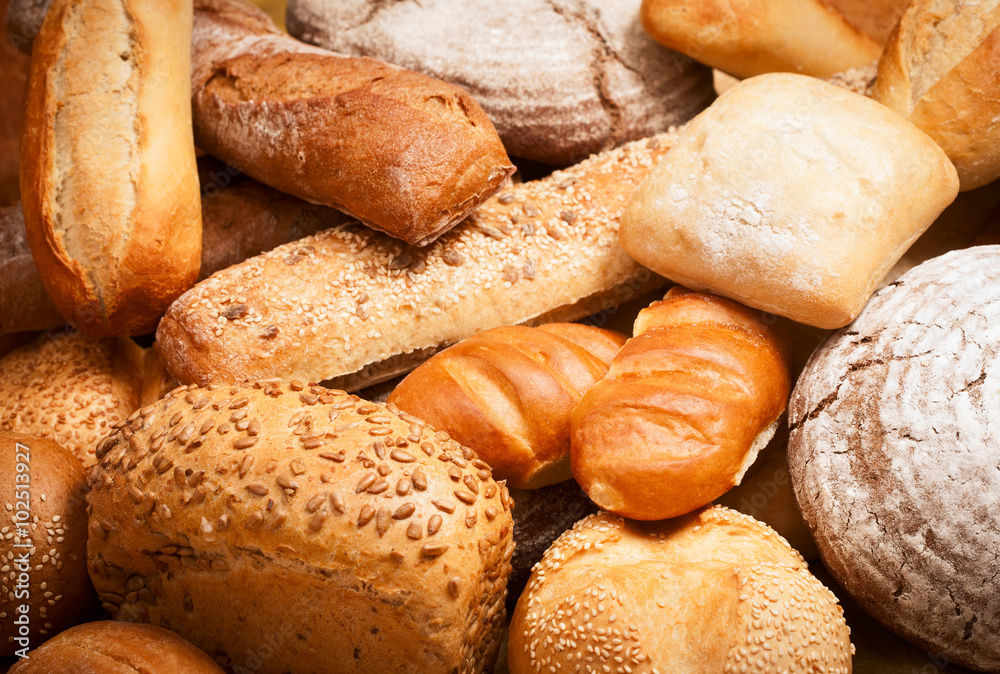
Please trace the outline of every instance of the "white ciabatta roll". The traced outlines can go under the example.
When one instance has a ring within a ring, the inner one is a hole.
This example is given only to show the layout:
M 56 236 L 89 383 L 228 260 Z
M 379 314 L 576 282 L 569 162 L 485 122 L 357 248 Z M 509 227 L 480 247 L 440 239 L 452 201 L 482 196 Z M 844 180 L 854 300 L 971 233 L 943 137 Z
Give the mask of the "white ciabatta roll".
M 213 275 L 176 300 L 158 327 L 158 344 L 172 374 L 182 382 L 219 383 L 277 377 L 330 382 L 338 388 L 354 391 L 408 372 L 442 348 L 487 329 L 531 322 L 572 321 L 616 306 L 663 284 L 663 280 L 635 262 L 618 244 L 619 221 L 630 196 L 658 160 L 667 154 L 675 133 L 666 133 L 598 154 L 570 168 L 540 179 L 510 186 L 430 246 L 417 248 L 359 226 L 340 225 L 251 259 Z
M 873 97 L 907 118 L 941 145 L 957 168 L 963 191 L 987 184 L 1000 177 L 1000 2 L 996 0 L 956 0 L 952 2 L 937 0 L 915 0 L 908 8 L 888 43 L 881 59 Z
M 563 3 L 540 0 L 497 2 L 493 0 L 429 0 L 383 4 L 380 0 L 290 0 L 287 15 L 289 32 L 295 37 L 337 52 L 374 57 L 465 87 L 488 114 L 509 153 L 515 156 L 557 165 L 573 164 L 596 152 L 657 133 L 689 120 L 713 101 L 711 70 L 661 46 L 644 33 L 637 16 L 641 0 L 575 0 Z
M 633 522 L 602 512 L 581 520 L 554 543 L 536 567 L 511 621 L 508 660 L 511 674 L 540 674 L 554 671 L 695 674 L 735 673 L 850 674 L 853 649 L 841 607 L 832 593 L 810 573 L 803 559 L 777 533 L 750 517 L 716 505 L 681 518 L 654 523 Z
M 818 327 L 833 328 L 847 324 L 857 315 L 883 276 L 958 193 L 958 176 L 944 152 L 925 134 L 893 112 L 867 98 L 811 77 L 770 73 L 743 82 L 729 90 L 681 131 L 672 149 L 637 191 L 622 218 L 621 245 L 640 263 L 678 283 L 735 299 L 744 304 Z
M 100 444 L 90 497 L 89 571 L 105 608 L 120 620 L 166 625 L 213 655 L 230 671 L 300 674 L 322 671 L 479 673 L 492 668 L 506 616 L 504 601 L 513 547 L 509 494 L 475 453 L 392 406 L 369 403 L 347 394 L 292 380 L 288 385 L 272 381 L 234 387 L 181 387 L 141 411 Z M 262 644 L 269 645 L 269 657 L 257 660 Z
M 0 581 L 0 657 L 21 656 L 53 636 L 77 623 L 92 606 L 95 598 L 86 567 L 87 520 L 86 503 L 87 478 L 84 469 L 71 452 L 50 440 L 35 436 L 0 431 L 0 502 L 5 508 L 0 539 L 0 563 L 4 568 Z
M 10 669 L 10 674 L 52 674 L 56 672 L 64 674 L 223 674 L 223 670 L 205 653 L 169 630 L 157 626 L 106 621 L 82 624 L 66 631 L 36 650 L 31 651 L 28 658 L 21 660 Z
M 63 316 L 82 331 L 97 336 L 124 336 L 149 333 L 170 303 L 197 280 L 201 242 L 200 206 L 191 121 L 190 90 L 192 0 L 94 0 L 86 2 L 55 0 L 34 43 L 25 106 L 25 131 L 20 184 L 28 241 L 48 293 Z
M 853 324 L 829 337 L 816 351 L 796 384 L 790 405 L 789 467 L 796 499 L 828 570 L 866 611 L 902 637 L 945 660 L 985 672 L 1000 671 L 1000 469 L 1000 246 L 977 246 L 928 260 L 878 292 Z
M 7 354 L 0 361 L 0 431 L 25 433 L 51 439 L 73 452 L 85 467 L 94 465 L 96 444 L 111 431 L 113 425 L 125 419 L 136 409 L 160 398 L 167 383 L 167 377 L 157 352 L 140 347 L 129 338 L 101 339 L 74 333 L 54 332 L 42 334 L 34 341 Z
M 877 59 L 881 51 L 879 42 L 850 24 L 844 17 L 822 0 L 655 0 L 643 0 L 640 16 L 644 28 L 655 40 L 668 47 L 737 77 L 745 78 L 771 72 L 791 72 L 818 77 L 827 77 L 850 68 L 865 65 Z

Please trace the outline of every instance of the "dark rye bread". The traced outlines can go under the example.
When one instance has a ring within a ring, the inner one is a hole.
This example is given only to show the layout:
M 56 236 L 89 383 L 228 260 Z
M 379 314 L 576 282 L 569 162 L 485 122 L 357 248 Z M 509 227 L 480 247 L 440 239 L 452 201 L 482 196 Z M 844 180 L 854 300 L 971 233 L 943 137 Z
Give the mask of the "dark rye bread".
M 875 295 L 859 318 L 824 342 L 810 360 L 795 389 L 790 406 L 789 465 L 796 499 L 828 569 L 866 611 L 899 635 L 943 659 L 983 671 L 1000 672 L 1000 556 L 1000 449 L 998 396 L 1000 392 L 1000 246 L 985 246 L 949 253 L 918 266 Z
M 489 0 L 430 0 L 386 3 L 379 0 L 290 0 L 287 15 L 288 32 L 302 40 L 340 52 L 374 57 L 451 82 L 467 89 L 492 119 L 510 155 L 558 165 L 568 165 L 600 151 L 659 132 L 690 119 L 714 100 L 710 69 L 658 45 L 644 32 L 638 20 L 639 0 L 521 0 L 512 3 Z
M 0 100 L 0 207 L 17 202 L 19 193 L 19 150 L 22 131 L 23 101 L 23 92 L 29 69 L 29 58 L 14 49 L 12 35 L 10 41 L 0 38 L 0 91 L 4 92 Z M 9 4 L 9 0 L 0 0 L 0 19 L 4 16 Z
M 43 285 L 41 278 L 27 241 L 22 206 L 18 203 L 12 206 L 0 207 L 0 333 L 44 330 L 66 324 Z
M 196 0 L 195 5 L 192 68 L 192 97 L 196 145 L 266 184 L 293 195 L 345 211 L 372 227 L 416 245 L 426 245 L 448 230 L 498 190 L 514 171 L 492 124 L 473 99 L 458 87 L 371 59 L 353 58 L 300 43 L 278 29 L 263 12 L 244 0 Z
M 171 373 L 181 382 L 220 383 L 278 377 L 317 381 L 333 379 L 336 387 L 354 391 L 409 371 L 438 349 L 490 328 L 532 322 L 568 322 L 616 306 L 665 282 L 627 256 L 618 243 L 618 221 L 632 192 L 668 150 L 675 134 L 668 133 L 608 151 L 543 179 L 515 185 L 490 200 L 456 228 L 425 249 L 411 248 L 392 238 L 356 225 L 334 227 L 220 272 L 195 286 L 170 307 L 157 329 L 158 344 Z

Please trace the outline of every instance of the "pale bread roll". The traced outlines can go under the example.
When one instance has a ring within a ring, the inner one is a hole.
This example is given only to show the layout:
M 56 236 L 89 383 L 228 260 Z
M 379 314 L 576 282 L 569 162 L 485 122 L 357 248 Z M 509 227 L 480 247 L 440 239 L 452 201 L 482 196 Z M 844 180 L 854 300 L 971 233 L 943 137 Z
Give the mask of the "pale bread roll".
M 1000 0 L 916 0 L 907 10 L 889 41 L 880 62 L 873 97 L 907 118 L 941 145 L 957 168 L 963 191 L 987 184 L 1000 177 Z
M 881 50 L 879 42 L 850 24 L 844 17 L 820 0 L 757 0 L 736 2 L 732 0 L 644 0 L 640 13 L 643 26 L 655 40 L 694 59 L 741 78 L 772 72 L 793 72 L 820 77 L 827 77 L 850 68 L 864 65 L 878 58 Z
M 730 90 L 682 130 L 673 148 L 638 190 L 622 217 L 621 246 L 640 263 L 680 284 L 733 298 L 744 304 L 818 327 L 833 328 L 847 324 L 857 315 L 883 276 L 910 245 L 954 199 L 958 191 L 958 174 L 942 150 L 926 135 L 888 109 L 864 97 L 816 79 L 790 74 L 770 74 L 746 80 Z

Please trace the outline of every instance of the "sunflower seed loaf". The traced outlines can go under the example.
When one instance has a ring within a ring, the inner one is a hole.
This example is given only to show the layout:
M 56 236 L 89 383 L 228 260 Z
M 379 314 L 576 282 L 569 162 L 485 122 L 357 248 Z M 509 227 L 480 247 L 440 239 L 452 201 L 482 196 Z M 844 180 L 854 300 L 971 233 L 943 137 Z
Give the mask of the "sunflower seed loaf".
M 212 654 L 228 670 L 290 673 L 322 671 L 383 672 L 481 672 L 493 665 L 506 615 L 504 603 L 513 547 L 509 494 L 475 453 L 391 406 L 378 405 L 320 386 L 271 381 L 239 386 L 179 387 L 158 402 L 140 409 L 99 445 L 90 498 L 88 567 L 104 607 L 119 619 L 165 626 Z
M 183 383 L 227 383 L 277 377 L 316 381 L 331 380 L 336 387 L 353 391 L 411 370 L 437 350 L 489 328 L 530 322 L 571 321 L 620 304 L 666 283 L 630 258 L 618 243 L 619 219 L 631 194 L 669 149 L 676 132 L 668 132 L 600 154 L 549 177 L 512 186 L 491 199 L 464 222 L 423 250 L 358 226 L 340 225 L 233 266 L 196 285 L 173 304 L 159 325 L 157 339 L 169 371 Z

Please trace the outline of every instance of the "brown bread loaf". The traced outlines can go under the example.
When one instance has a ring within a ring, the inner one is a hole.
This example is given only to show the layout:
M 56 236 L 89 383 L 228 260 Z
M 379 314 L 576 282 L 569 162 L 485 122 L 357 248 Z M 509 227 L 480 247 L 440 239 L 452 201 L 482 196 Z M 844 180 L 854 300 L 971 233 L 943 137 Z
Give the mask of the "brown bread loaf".
M 573 475 L 584 490 L 602 508 L 633 519 L 654 520 L 682 515 L 711 502 L 737 484 L 774 433 L 792 387 L 790 355 L 782 337 L 766 322 L 766 315 L 727 299 L 674 287 L 663 300 L 642 311 L 636 321 L 634 335 L 613 360 L 608 374 L 588 391 L 572 413 L 571 460 Z
M 23 92 L 29 69 L 29 58 L 12 47 L 13 40 L 0 40 L 0 91 L 4 92 L 0 100 L 0 208 L 15 203 L 19 198 L 19 150 L 22 132 L 23 100 Z M 9 0 L 0 0 L 0 19 L 8 11 Z
M 244 262 L 202 282 L 175 302 L 158 327 L 158 343 L 170 371 L 180 382 L 218 383 L 276 377 L 318 381 L 329 380 L 340 389 L 357 390 L 409 371 L 437 350 L 489 328 L 532 322 L 571 321 L 616 306 L 663 284 L 662 280 L 634 262 L 617 244 L 618 221 L 633 190 L 668 151 L 674 134 L 668 133 L 608 151 L 545 178 L 512 186 L 490 200 L 454 230 L 424 249 L 410 248 L 389 237 L 358 226 L 335 227 Z
M 84 332 L 98 336 L 124 336 L 149 333 L 170 302 L 197 280 L 201 243 L 200 212 L 189 99 L 191 0 L 165 0 L 158 2 L 96 0 L 86 3 L 58 0 L 50 7 L 34 45 L 25 108 L 25 131 L 20 184 L 28 240 L 43 282 L 60 313 Z
M 45 288 L 28 244 L 21 205 L 17 204 L 0 208 L 0 332 L 17 332 L 43 330 L 60 326 L 66 322 L 52 301 Z
M 1000 2 L 964 0 L 945 2 L 937 0 L 915 0 L 906 11 L 889 41 L 880 61 L 873 97 L 912 122 L 940 145 L 955 165 L 964 191 L 984 185 L 1000 178 Z
M 557 665 L 570 664 L 561 671 L 619 672 L 689 674 L 751 673 L 850 674 L 853 648 L 842 610 L 833 594 L 811 574 L 803 559 L 774 531 L 750 517 L 715 505 L 681 518 L 652 523 L 628 521 L 605 512 L 586 517 L 558 539 L 537 566 L 511 620 L 508 662 L 511 674 L 537 674 Z
M 223 670 L 205 653 L 169 630 L 152 625 L 102 621 L 79 625 L 61 634 L 30 654 L 30 659 L 21 660 L 10 670 L 10 674 L 150 674 L 223 674 Z
M 128 338 L 104 339 L 89 337 L 76 333 L 55 332 L 43 334 L 32 343 L 19 348 L 0 359 L 0 431 L 20 432 L 52 439 L 73 453 L 85 467 L 93 466 L 96 444 L 110 432 L 113 425 L 126 418 L 134 410 L 161 397 L 167 379 L 158 355 L 152 349 L 144 350 Z
M 451 228 L 500 188 L 514 170 L 490 120 L 467 93 L 452 85 L 367 58 L 351 58 L 301 43 L 277 29 L 265 14 L 244 0 L 196 0 L 191 87 L 196 143 L 209 153 L 235 165 L 252 177 L 289 194 L 343 210 L 369 226 L 416 245 L 426 245 Z
M 88 576 L 86 561 L 87 519 L 85 498 L 87 485 L 86 472 L 72 453 L 53 441 L 36 436 L 0 431 L 0 501 L 5 507 L 0 545 L 0 560 L 5 570 L 0 579 L 0 657 L 24 656 L 27 652 L 79 621 L 94 603 L 95 595 Z
M 570 413 L 588 389 L 605 375 L 612 358 L 627 339 L 624 335 L 582 325 L 555 323 L 535 328 L 520 326 L 495 328 L 476 335 L 442 351 L 408 375 L 393 391 L 388 400 L 403 410 L 448 433 L 459 442 L 475 450 L 493 468 L 495 475 L 517 489 L 533 489 L 572 479 L 569 463 Z
M 227 668 L 285 674 L 316 672 L 319 667 L 357 672 L 483 672 L 493 666 L 506 616 L 503 602 L 513 549 L 509 494 L 475 453 L 396 409 L 316 386 L 272 381 L 243 386 L 181 387 L 144 409 L 101 443 L 90 496 L 89 570 L 103 604 L 117 619 L 165 624 L 219 659 Z M 270 644 L 269 657 L 255 668 L 252 659 L 262 644 Z

